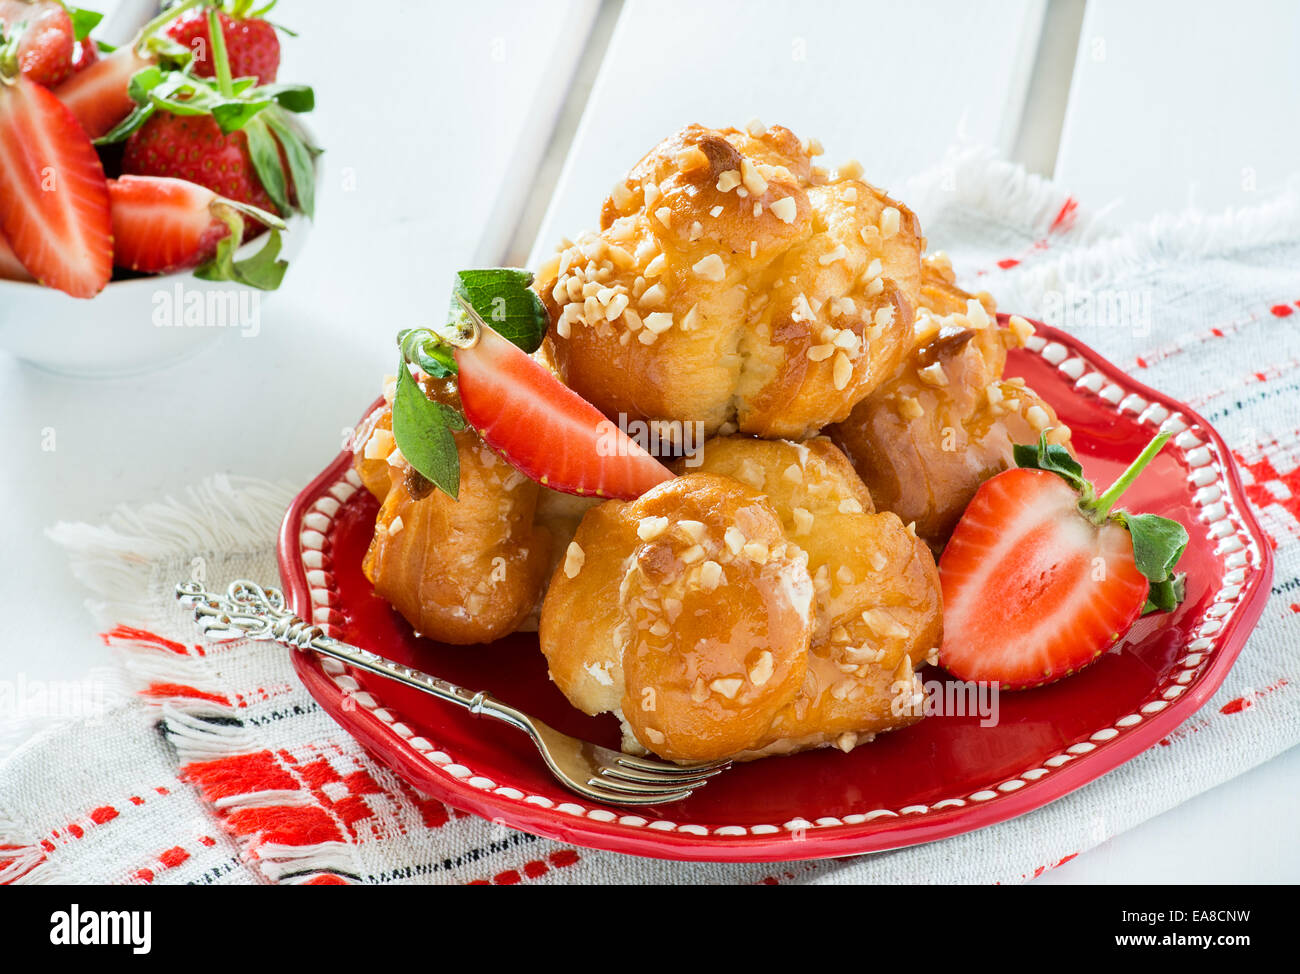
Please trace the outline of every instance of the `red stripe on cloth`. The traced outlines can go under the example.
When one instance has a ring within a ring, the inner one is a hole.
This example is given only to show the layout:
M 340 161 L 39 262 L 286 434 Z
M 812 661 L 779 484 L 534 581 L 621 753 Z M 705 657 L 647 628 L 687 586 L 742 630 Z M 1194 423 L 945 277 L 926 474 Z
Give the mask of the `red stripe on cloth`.
M 564 848 L 551 853 L 544 860 L 538 859 L 529 860 L 517 869 L 502 870 L 490 879 L 479 879 L 468 881 L 465 885 L 515 885 L 526 879 L 539 879 L 555 869 L 569 868 L 581 860 L 576 850 L 569 848 Z
M 1274 306 L 1270 309 L 1272 314 L 1278 317 L 1288 317 L 1293 313 L 1293 309 L 1289 306 L 1285 304 L 1279 304 Z
M 149 645 L 181 655 L 190 655 L 190 648 L 179 642 L 166 638 L 147 630 L 127 626 L 119 625 L 106 632 L 100 633 L 100 637 L 106 645 L 111 645 L 115 642 L 126 641 Z M 199 655 L 203 655 L 202 648 L 196 645 L 193 649 Z
M 351 885 L 348 881 L 337 875 L 330 873 L 324 873 L 313 878 L 302 885 Z
M 1013 268 L 1017 266 L 1021 263 L 1020 260 L 1013 258 L 1006 258 L 997 261 L 996 263 L 998 267 L 1005 270 Z
M 182 684 L 166 683 L 152 683 L 139 692 L 143 696 L 156 698 L 179 697 L 205 700 L 225 706 L 231 706 L 230 701 L 224 696 L 203 691 Z
M 211 803 L 223 798 L 271 790 L 297 790 L 300 786 L 297 780 L 280 766 L 273 753 L 265 750 L 260 752 L 186 764 L 181 770 L 182 779 L 198 786 L 204 798 Z
M 240 837 L 250 840 L 249 848 L 253 851 L 265 843 L 292 846 L 308 845 L 325 842 L 343 842 L 345 837 L 331 817 L 318 806 L 274 806 L 232 810 L 225 814 L 225 822 L 230 830 Z
M 1068 197 L 1058 212 L 1049 228 L 1049 234 L 1068 230 L 1074 225 L 1079 203 L 1072 197 Z

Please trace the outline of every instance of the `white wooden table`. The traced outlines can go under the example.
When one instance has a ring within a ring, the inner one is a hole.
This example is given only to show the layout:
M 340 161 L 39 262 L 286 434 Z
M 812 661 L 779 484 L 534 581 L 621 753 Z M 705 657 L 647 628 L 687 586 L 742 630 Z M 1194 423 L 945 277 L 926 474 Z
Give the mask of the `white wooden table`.
M 282 0 L 275 17 L 303 34 L 285 43 L 284 77 L 309 80 L 318 92 L 313 127 L 327 149 L 317 227 L 253 339 L 231 334 L 175 368 L 129 379 L 85 381 L 53 377 L 0 355 L 0 404 L 6 460 L 0 475 L 0 618 L 0 680 L 71 681 L 105 660 L 80 589 L 43 529 L 58 520 L 98 521 L 116 504 L 156 500 L 220 471 L 301 484 L 315 474 L 391 363 L 394 333 L 440 312 L 453 269 L 547 252 L 557 238 L 587 224 L 607 188 L 644 148 L 687 120 L 737 124 L 757 115 L 856 151 L 873 179 L 888 185 L 936 162 L 953 141 L 987 144 L 1066 184 L 1095 207 L 1114 199 L 1118 216 L 1133 221 L 1190 202 L 1209 208 L 1237 204 L 1278 187 L 1300 165 L 1298 8 L 1280 0 L 1239 0 L 1227 14 L 1209 1 L 1130 4 L 1115 0 L 1017 0 L 1001 3 L 733 2 L 554 0 L 453 4 L 370 0 L 366 15 L 384 26 L 385 54 L 357 80 L 347 66 L 369 49 L 342 0 Z M 1291 818 L 1300 774 L 1300 748 L 1102 845 L 1043 877 L 1040 882 L 1267 882 L 1300 880 L 1300 847 Z M 41 449 L 50 428 L 58 447 Z

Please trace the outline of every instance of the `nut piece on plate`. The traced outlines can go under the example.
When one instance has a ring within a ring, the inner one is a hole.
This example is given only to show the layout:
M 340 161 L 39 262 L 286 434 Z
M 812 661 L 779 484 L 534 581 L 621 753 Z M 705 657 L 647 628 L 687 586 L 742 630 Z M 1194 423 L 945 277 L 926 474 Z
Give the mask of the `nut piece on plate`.
M 540 487 L 491 451 L 472 430 L 455 433 L 461 471 L 459 501 L 435 489 L 404 461 L 391 436 L 391 400 L 355 438 L 355 465 L 365 486 L 382 502 L 363 569 L 379 595 L 391 603 L 420 634 L 442 642 L 458 644 L 490 642 L 520 628 L 539 602 L 552 556 L 552 534 L 535 521 Z M 424 380 L 426 395 L 456 406 L 455 385 L 450 380 Z
M 912 212 L 860 178 L 861 168 L 851 163 L 832 175 L 811 163 L 820 146 L 802 143 L 786 128 L 712 129 L 693 124 L 664 140 L 640 161 L 604 202 L 600 231 L 583 233 L 540 270 L 535 285 L 552 317 L 544 351 L 564 381 L 607 414 L 644 420 L 701 421 L 709 434 L 725 428 L 770 437 L 803 437 L 847 416 L 852 407 L 894 371 L 910 344 L 913 310 L 920 282 L 921 230 Z
M 879 508 L 895 512 L 935 548 L 942 547 L 980 484 L 1013 464 L 1012 445 L 1036 442 L 1041 432 L 1050 427 L 1049 441 L 1068 444 L 1070 430 L 1060 424 L 1053 408 L 1017 378 L 1003 379 L 1007 349 L 1021 346 L 1033 330 L 1028 322 L 1013 315 L 1010 328 L 998 327 L 993 300 L 986 294 L 977 297 L 957 288 L 950 263 L 940 254 L 925 258 L 913 348 L 896 373 L 854 408 L 848 419 L 826 430 L 852 461 Z
M 804 444 L 723 437 L 706 443 L 703 468 L 661 485 L 631 503 L 607 501 L 587 512 L 543 602 L 540 636 L 552 678 L 573 704 L 588 713 L 614 712 L 624 723 L 625 747 L 677 760 L 746 759 L 828 745 L 850 749 L 879 732 L 920 719 L 894 703 L 914 701 L 918 692 L 914 671 L 942 640 L 938 574 L 931 553 L 891 514 L 874 514 L 869 495 L 843 455 L 824 438 Z

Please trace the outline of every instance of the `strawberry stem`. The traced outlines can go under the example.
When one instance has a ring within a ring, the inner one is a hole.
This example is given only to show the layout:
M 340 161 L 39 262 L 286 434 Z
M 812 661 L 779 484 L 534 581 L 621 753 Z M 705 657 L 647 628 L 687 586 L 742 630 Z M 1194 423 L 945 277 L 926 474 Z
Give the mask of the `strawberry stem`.
M 227 52 L 217 10 L 211 7 L 207 14 L 210 36 L 211 53 L 219 90 L 225 97 L 232 97 L 234 93 L 233 84 Z
M 1108 517 L 1116 502 L 1172 437 L 1171 433 L 1160 433 L 1151 441 L 1112 485 L 1092 502 L 1087 505 L 1087 513 L 1095 523 L 1100 523 Z
M 181 0 L 181 2 L 164 10 L 157 16 L 148 22 L 139 30 L 131 43 L 131 47 L 136 47 L 162 27 L 168 24 L 187 10 L 204 1 L 202 0 Z

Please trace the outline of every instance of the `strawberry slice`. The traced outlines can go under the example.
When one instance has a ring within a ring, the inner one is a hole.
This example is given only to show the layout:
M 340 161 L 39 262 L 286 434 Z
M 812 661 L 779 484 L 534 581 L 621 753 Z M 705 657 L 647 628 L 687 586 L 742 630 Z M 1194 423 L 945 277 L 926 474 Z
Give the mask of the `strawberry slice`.
M 100 159 L 71 112 L 50 91 L 20 75 L 0 79 L 0 228 L 20 261 L 38 281 L 77 297 L 93 297 L 107 284 L 112 272 L 112 242 L 108 190 Z
M 136 105 L 128 93 L 128 85 L 132 76 L 153 62 L 139 54 L 134 46 L 126 45 L 104 58 L 95 61 L 76 73 L 56 89 L 55 94 L 71 111 L 91 139 L 97 139 L 108 133 L 134 110 Z
M 203 278 L 235 280 L 261 288 L 268 283 L 247 273 L 251 262 L 255 264 L 260 256 L 236 263 L 229 257 L 242 241 L 245 215 L 282 229 L 283 223 L 274 215 L 223 197 L 198 184 L 175 178 L 128 175 L 109 181 L 114 239 L 114 263 L 118 266 L 145 273 L 163 273 L 204 264 Z M 279 275 L 269 287 L 278 285 Z
M 517 469 L 539 483 L 560 492 L 631 500 L 658 484 L 672 478 L 673 474 L 600 412 L 515 345 L 479 321 L 477 341 L 455 351 L 460 396 L 465 417 L 485 441 Z
M 1144 611 L 1172 609 L 1181 597 L 1181 581 L 1172 572 L 1189 539 L 1182 524 L 1154 515 L 1113 511 L 1115 501 L 1170 438 L 1164 433 L 1155 438 L 1112 487 L 1098 497 L 1076 460 L 1062 447 L 1047 444 L 1045 434 L 1036 447 L 1016 447 L 1016 458 L 1023 468 L 1005 471 L 985 482 L 968 505 L 939 562 L 944 604 L 944 636 L 939 663 L 959 679 L 1000 684 L 1006 690 L 1039 686 L 1075 673 L 1116 643 Z
M 35 280 L 15 255 L 6 238 L 0 233 L 0 279 L 30 282 Z

